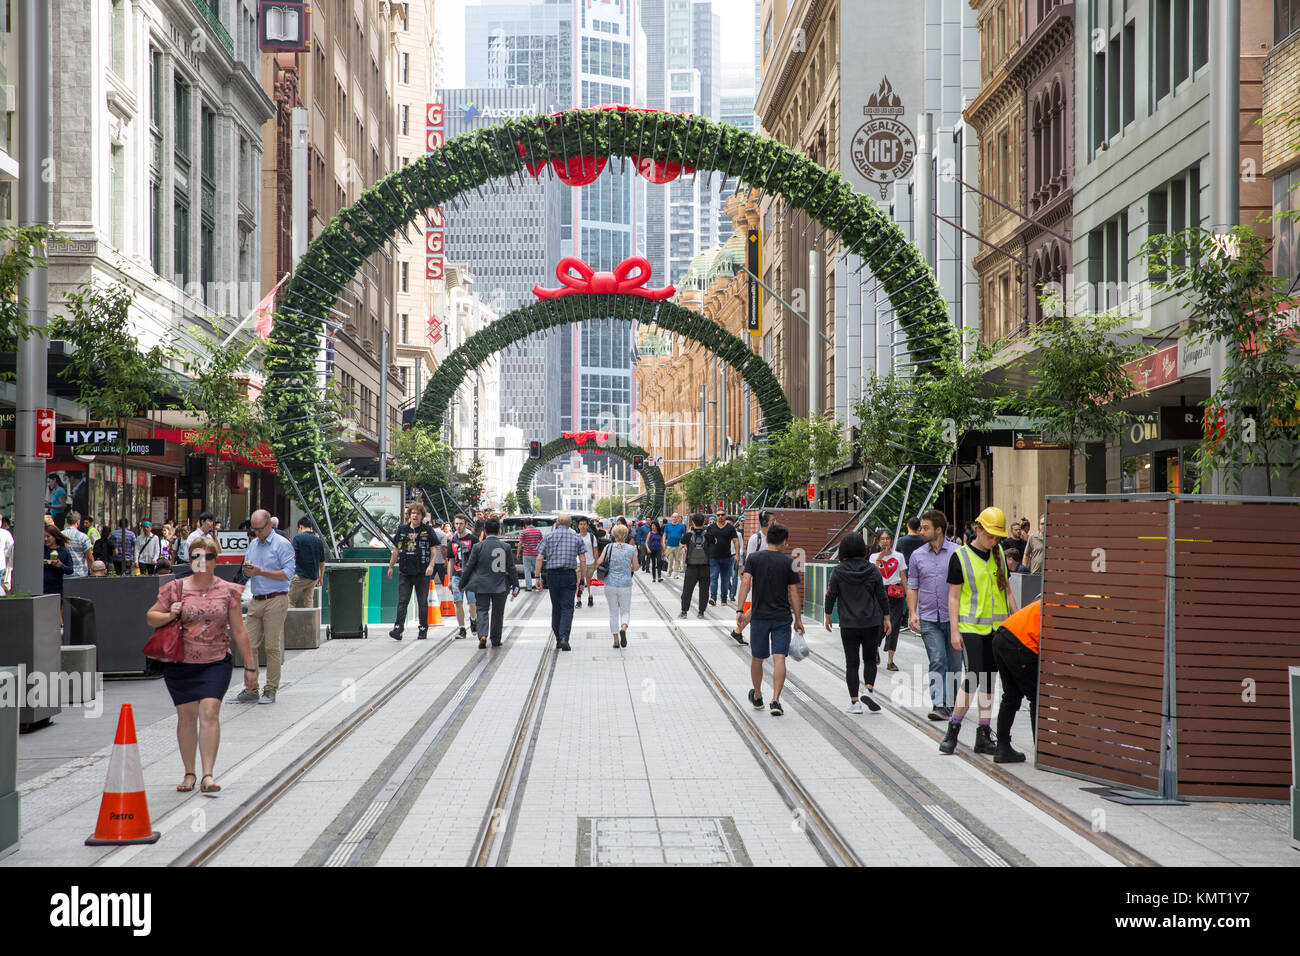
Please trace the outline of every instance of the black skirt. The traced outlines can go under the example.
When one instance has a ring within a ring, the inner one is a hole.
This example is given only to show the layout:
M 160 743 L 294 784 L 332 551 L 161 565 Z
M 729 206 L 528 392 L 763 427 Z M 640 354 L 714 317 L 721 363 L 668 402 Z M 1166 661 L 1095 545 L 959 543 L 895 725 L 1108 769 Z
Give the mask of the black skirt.
M 223 699 L 229 687 L 233 668 L 232 656 L 228 653 L 223 660 L 206 663 L 163 663 L 163 677 L 174 704 L 178 706 L 208 698 Z

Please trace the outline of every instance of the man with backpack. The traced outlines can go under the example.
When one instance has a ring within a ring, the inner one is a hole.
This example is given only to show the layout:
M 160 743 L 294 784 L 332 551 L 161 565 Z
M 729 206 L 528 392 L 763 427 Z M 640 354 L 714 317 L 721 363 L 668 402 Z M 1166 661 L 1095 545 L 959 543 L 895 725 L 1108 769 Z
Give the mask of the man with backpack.
M 685 574 L 681 599 L 682 605 L 680 617 L 687 617 L 691 601 L 691 590 L 698 590 L 698 618 L 703 618 L 708 599 L 708 591 L 710 576 L 710 561 L 709 556 L 710 542 L 705 530 L 705 517 L 701 512 L 691 516 L 691 527 L 682 538 L 682 544 L 685 554 L 684 560 Z

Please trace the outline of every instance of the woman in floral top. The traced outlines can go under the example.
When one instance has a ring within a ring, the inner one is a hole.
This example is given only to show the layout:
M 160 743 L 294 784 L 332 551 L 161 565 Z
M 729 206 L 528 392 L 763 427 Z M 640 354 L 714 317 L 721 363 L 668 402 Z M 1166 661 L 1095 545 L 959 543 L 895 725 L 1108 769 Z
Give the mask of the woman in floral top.
M 157 628 L 181 618 L 184 662 L 163 664 L 163 676 L 178 713 L 177 737 L 186 773 L 178 792 L 190 792 L 194 785 L 195 747 L 202 757 L 203 774 L 199 781 L 201 791 L 207 795 L 221 790 L 212 776 L 220 737 L 219 707 L 229 686 L 233 665 L 229 647 L 232 637 L 246 663 L 254 661 L 241 610 L 242 586 L 215 577 L 215 562 L 221 548 L 212 537 L 198 538 L 190 547 L 191 576 L 170 581 L 161 588 L 157 603 L 146 613 L 149 626 Z M 244 686 L 256 685 L 256 670 L 245 667 Z

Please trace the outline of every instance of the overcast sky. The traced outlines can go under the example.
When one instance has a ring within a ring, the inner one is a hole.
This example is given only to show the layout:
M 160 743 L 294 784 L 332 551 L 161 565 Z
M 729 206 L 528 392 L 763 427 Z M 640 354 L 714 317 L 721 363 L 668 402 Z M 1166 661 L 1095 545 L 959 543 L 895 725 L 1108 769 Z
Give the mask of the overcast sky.
M 754 36 L 754 10 L 758 0 L 712 0 L 715 12 L 723 19 L 722 42 L 722 68 L 744 66 L 752 69 Z M 437 0 L 435 7 L 436 29 L 439 35 L 439 44 L 443 57 L 443 85 L 450 87 L 464 86 L 464 27 L 465 7 L 478 5 L 476 0 Z

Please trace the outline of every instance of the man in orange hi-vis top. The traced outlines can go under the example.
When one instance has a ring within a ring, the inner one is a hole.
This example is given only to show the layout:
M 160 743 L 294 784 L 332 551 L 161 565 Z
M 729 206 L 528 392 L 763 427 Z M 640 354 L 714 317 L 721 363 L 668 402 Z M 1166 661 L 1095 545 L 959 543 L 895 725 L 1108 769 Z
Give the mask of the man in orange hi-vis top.
M 1012 749 L 1010 736 L 1011 726 L 1024 698 L 1028 698 L 1031 718 L 1031 734 L 1036 733 L 1036 704 L 1039 664 L 1039 648 L 1041 628 L 1041 598 L 1004 620 L 994 633 L 992 644 L 1002 686 L 1002 697 L 997 717 L 995 762 L 1000 764 L 1025 761 L 1024 753 Z

